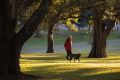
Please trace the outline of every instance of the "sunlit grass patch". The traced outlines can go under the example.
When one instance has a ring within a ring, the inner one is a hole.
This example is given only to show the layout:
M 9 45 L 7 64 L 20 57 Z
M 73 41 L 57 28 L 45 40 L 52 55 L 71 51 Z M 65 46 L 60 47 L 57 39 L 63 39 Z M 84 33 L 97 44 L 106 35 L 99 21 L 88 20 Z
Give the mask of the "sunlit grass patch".
M 22 54 L 21 57 L 20 62 L 21 60 L 21 68 L 24 73 L 27 73 L 36 75 L 40 75 L 44 77 L 45 79 L 68 80 L 120 80 L 120 53 L 110 53 L 108 56 L 108 58 L 97 58 L 99 59 L 93 58 L 89 58 L 85 57 L 86 53 L 81 59 L 79 63 L 76 59 L 76 62 L 73 62 L 75 61 L 70 62 L 65 59 L 65 54 L 56 54 L 58 53 L 53 54 L 49 54 L 41 53 L 43 54 L 37 53 L 35 54 Z

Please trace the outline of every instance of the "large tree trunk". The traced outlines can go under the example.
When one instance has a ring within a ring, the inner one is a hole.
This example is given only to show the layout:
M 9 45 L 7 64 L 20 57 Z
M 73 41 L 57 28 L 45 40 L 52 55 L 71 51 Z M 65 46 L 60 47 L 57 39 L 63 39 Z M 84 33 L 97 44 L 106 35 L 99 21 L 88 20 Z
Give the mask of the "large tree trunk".
M 17 76 L 21 75 L 21 73 L 19 63 L 19 59 L 22 47 L 22 45 L 20 41 L 16 39 L 13 38 L 13 40 L 11 46 L 11 52 L 8 52 L 12 54 L 8 56 L 11 56 L 11 60 L 9 61 L 11 61 L 10 65 L 8 69 L 9 69 L 9 73 L 8 71 L 9 75 L 17 75 Z
M 111 31 L 114 26 L 115 21 L 114 20 L 110 20 L 109 23 L 111 25 L 107 26 L 106 27 L 106 22 L 102 22 L 101 17 L 100 19 L 98 14 L 97 16 L 96 14 L 95 25 L 93 28 L 94 31 L 93 36 L 93 42 L 91 51 L 88 57 L 93 58 L 102 58 L 107 57 L 106 52 L 106 45 L 107 39 Z
M 19 48 L 17 44 L 17 48 L 15 43 L 14 40 L 10 42 L 9 42 L 4 38 L 0 40 L 0 45 L 1 43 L 0 48 L 0 53 L 1 51 L 0 58 L 0 65 L 1 63 L 0 70 L 0 76 L 8 76 L 9 75 L 10 76 L 15 75 L 19 75 L 20 74 L 19 59 L 19 55 L 15 53 L 19 53 L 17 52 L 21 50 L 20 46 Z
M 98 58 L 106 57 L 106 50 L 105 52 L 106 48 L 106 40 L 105 36 L 102 32 L 101 28 L 99 27 L 101 27 L 99 23 L 98 26 L 97 24 L 94 28 L 93 39 L 92 49 L 89 55 L 89 57 Z
M 93 31 L 94 29 L 93 38 L 92 48 L 90 53 L 88 57 L 95 58 L 101 58 L 106 57 L 106 40 L 105 36 L 103 28 L 104 30 L 105 28 L 106 27 L 102 25 L 102 21 L 101 18 L 102 16 L 101 15 L 103 14 L 99 13 L 100 12 L 95 9 L 94 12 L 94 24 Z
M 17 17 L 16 14 L 17 14 L 14 2 L 6 0 L 5 0 L 3 1 L 2 2 L 2 6 L 1 6 L 2 8 L 0 12 L 1 12 L 0 15 L 1 13 L 0 17 L 1 15 L 0 19 L 1 17 L 0 24 L 1 22 L 0 28 L 1 26 L 0 30 L 1 28 L 0 35 L 0 75 L 1 77 L 11 75 L 18 75 L 20 73 L 19 60 L 19 56 L 17 56 L 16 52 L 18 48 L 16 47 L 15 38 L 14 40 L 15 36 L 15 32 L 14 30 L 16 26 L 17 21 Z
M 21 75 L 21 73 L 19 63 L 19 59 L 22 46 L 26 41 L 27 40 L 30 38 L 37 27 L 38 25 L 44 17 L 47 12 L 47 10 L 49 7 L 52 1 L 50 0 L 43 0 L 39 7 L 30 18 L 31 19 L 27 21 L 21 30 L 17 33 L 15 33 L 15 29 L 17 21 L 17 14 L 16 10 L 17 11 L 16 7 L 14 3 L 14 1 L 10 0 L 2 0 L 2 1 L 0 0 L 0 9 L 1 7 L 0 12 L 0 80 L 2 76 L 3 77 L 12 76 L 17 76 Z M 7 78 L 6 80 L 8 80 Z

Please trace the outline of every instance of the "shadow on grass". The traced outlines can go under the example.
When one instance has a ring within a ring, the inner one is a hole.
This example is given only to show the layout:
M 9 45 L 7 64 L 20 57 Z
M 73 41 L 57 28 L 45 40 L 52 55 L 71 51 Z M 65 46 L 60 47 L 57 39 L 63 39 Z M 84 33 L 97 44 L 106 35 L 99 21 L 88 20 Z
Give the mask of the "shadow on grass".
M 21 57 L 21 59 L 34 60 L 55 60 L 60 59 L 58 60 L 65 59 L 65 56 L 61 55 L 56 55 L 58 56 L 44 56 L 32 57 Z
M 23 57 L 20 59 L 30 60 L 28 61 L 34 60 L 42 62 L 51 62 L 56 63 L 65 61 L 63 62 L 70 62 L 66 60 L 65 55 L 60 55 L 58 56 L 49 56 L 51 57 L 47 56 L 44 56 L 40 57 L 42 56 L 34 57 Z M 117 57 L 111 58 L 91 58 L 81 57 L 80 59 L 80 63 L 92 63 L 90 62 L 95 63 L 110 63 L 108 62 L 120 63 L 119 60 L 120 62 L 120 57 L 116 58 Z M 78 62 L 77 59 L 76 62 Z M 72 61 L 73 63 L 73 60 Z
M 66 62 L 62 64 L 56 64 L 56 63 L 60 63 L 58 62 L 56 61 L 61 61 L 59 62 L 62 63 L 63 60 L 66 61 L 65 59 L 65 55 L 56 55 L 50 56 L 52 55 L 46 56 L 47 55 L 43 55 L 41 56 L 32 56 L 28 57 L 30 56 L 22 57 L 22 59 L 23 59 L 31 61 L 32 60 L 36 60 L 35 64 L 39 63 L 38 64 L 46 63 L 47 65 L 40 65 L 39 67 L 39 65 L 32 67 L 26 68 L 28 69 L 22 72 L 28 73 L 32 73 L 30 74 L 41 76 L 46 80 L 55 80 L 53 79 L 58 80 L 58 79 L 61 80 L 120 80 L 120 72 L 119 72 L 116 70 L 120 70 L 120 67 L 115 68 L 109 67 L 100 68 L 102 67 L 97 68 L 95 67 L 92 68 L 84 67 L 84 65 L 80 64 L 75 64 L 77 63 L 72 62 L 68 64 L 66 64 Z M 94 58 L 86 58 L 82 57 L 80 63 L 108 63 L 112 62 L 112 61 L 119 63 L 120 58 L 118 54 L 118 57 L 114 56 L 113 56 L 109 58 L 102 58 L 98 59 Z M 112 70 L 114 70 L 118 72 L 112 72 Z M 40 63 L 38 62 L 36 61 L 40 61 Z M 55 64 L 51 65 L 53 64 L 51 63 L 55 63 Z M 34 65 L 33 62 L 32 64 Z M 49 64 L 47 64 L 48 62 Z M 76 66 L 78 65 L 78 67 Z M 23 62 L 24 64 L 24 61 Z
M 107 69 L 103 68 L 80 68 L 76 70 L 77 69 L 67 68 L 60 68 L 60 65 L 46 65 L 48 66 L 43 66 L 33 67 L 28 71 L 24 72 L 27 73 L 29 73 L 40 76 L 44 76 L 42 77 L 46 80 L 49 79 L 53 80 L 51 79 L 55 79 L 58 80 L 56 79 L 65 80 L 120 80 L 120 72 L 111 72 L 111 69 L 110 72 L 106 73 L 98 74 L 95 73 L 99 73 L 99 71 L 104 71 Z M 93 72 L 94 74 L 92 74 Z M 73 65 L 74 67 L 74 64 Z

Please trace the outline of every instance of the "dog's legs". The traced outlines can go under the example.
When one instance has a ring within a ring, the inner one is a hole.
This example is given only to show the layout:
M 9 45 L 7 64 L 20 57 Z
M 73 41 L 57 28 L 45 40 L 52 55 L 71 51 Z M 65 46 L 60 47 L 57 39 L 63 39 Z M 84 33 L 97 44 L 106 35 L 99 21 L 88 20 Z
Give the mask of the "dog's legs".
M 71 63 L 72 58 L 68 59 L 70 60 Z

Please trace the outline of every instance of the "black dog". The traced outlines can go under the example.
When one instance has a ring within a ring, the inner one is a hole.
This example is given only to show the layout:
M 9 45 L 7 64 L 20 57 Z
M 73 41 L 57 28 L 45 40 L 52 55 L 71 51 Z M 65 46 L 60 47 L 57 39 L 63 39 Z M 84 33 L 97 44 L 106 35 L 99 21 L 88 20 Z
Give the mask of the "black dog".
M 69 61 L 70 59 L 70 63 L 73 58 L 74 58 L 74 63 L 77 58 L 80 63 L 80 58 L 81 54 L 79 53 L 76 54 L 71 54 L 70 57 Z

